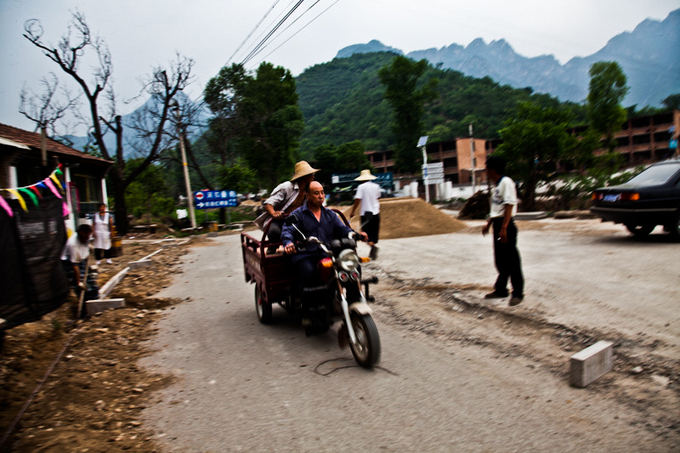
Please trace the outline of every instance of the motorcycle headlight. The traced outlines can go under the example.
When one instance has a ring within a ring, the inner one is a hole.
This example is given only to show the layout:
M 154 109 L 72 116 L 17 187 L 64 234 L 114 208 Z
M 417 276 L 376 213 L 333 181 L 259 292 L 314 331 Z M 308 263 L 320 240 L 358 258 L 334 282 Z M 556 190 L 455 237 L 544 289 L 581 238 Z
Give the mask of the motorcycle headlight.
M 351 272 L 358 268 L 359 264 L 359 259 L 357 255 L 353 250 L 349 249 L 345 249 L 338 254 L 338 259 L 339 265 L 341 269 L 347 272 Z

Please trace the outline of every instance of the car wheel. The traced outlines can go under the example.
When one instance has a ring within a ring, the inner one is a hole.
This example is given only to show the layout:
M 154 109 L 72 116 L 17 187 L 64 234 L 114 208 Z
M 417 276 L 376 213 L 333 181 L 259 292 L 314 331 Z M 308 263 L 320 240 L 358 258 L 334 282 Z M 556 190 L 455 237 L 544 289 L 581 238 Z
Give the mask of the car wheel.
M 649 235 L 655 227 L 657 225 L 640 225 L 626 224 L 626 228 L 637 238 L 643 238 Z
M 676 240 L 680 240 L 680 213 L 679 213 L 677 214 L 676 214 L 674 222 L 672 222 L 665 226 L 664 229 L 670 234 L 672 238 Z

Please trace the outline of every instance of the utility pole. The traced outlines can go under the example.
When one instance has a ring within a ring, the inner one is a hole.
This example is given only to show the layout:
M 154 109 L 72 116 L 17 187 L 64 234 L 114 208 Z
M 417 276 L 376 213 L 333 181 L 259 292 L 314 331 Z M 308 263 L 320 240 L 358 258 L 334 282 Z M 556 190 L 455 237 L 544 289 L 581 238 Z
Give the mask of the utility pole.
M 421 148 L 422 153 L 423 157 L 423 167 L 422 165 L 423 173 L 423 181 L 425 188 L 426 202 L 429 203 L 429 189 L 427 167 L 427 159 L 426 144 L 429 136 L 421 136 L 417 146 Z
M 473 126 L 470 122 L 469 127 L 470 143 L 471 143 L 470 147 L 471 159 L 471 173 L 472 191 L 472 195 L 474 195 L 476 191 L 476 178 L 475 173 L 476 167 L 475 148 L 473 134 Z
M 190 180 L 186 155 L 184 140 L 184 134 L 181 121 L 178 101 L 174 101 L 172 108 L 176 117 L 176 124 L 179 141 L 180 150 L 187 197 L 187 201 L 192 228 L 196 229 L 196 222 L 193 201 L 193 194 L 191 190 Z

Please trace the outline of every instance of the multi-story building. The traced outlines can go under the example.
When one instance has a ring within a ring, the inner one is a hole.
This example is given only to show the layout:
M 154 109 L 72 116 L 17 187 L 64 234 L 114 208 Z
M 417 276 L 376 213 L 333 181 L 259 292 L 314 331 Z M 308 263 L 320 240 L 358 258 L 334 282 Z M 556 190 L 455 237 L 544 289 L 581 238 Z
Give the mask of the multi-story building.
M 648 164 L 664 160 L 672 157 L 678 153 L 677 144 L 678 132 L 680 128 L 680 110 L 673 110 L 652 115 L 641 116 L 628 119 L 614 136 L 616 143 L 615 152 L 624 156 L 624 166 L 630 166 Z M 569 130 L 573 134 L 578 135 L 585 131 L 585 126 Z M 607 152 L 604 146 L 594 151 L 597 156 Z M 674 149 L 671 145 L 673 138 L 676 140 Z
M 487 140 L 479 138 L 458 138 L 454 140 L 430 143 L 426 145 L 427 159 L 428 163 L 443 162 L 445 179 L 455 185 L 472 184 L 472 156 L 474 152 L 475 163 L 475 175 L 476 183 L 486 182 L 485 161 L 487 154 Z M 366 151 L 367 156 L 377 173 L 394 172 L 394 152 L 390 150 L 382 151 Z M 420 179 L 420 174 L 411 175 L 395 174 L 395 180 L 415 180 Z M 472 145 L 474 140 L 474 151 Z
M 615 151 L 623 155 L 626 166 L 647 164 L 678 156 L 677 141 L 680 129 L 680 110 L 673 110 L 652 115 L 641 116 L 628 119 L 615 135 L 617 146 Z M 475 184 L 485 184 L 487 180 L 485 169 L 485 161 L 487 156 L 495 151 L 501 143 L 501 139 L 457 138 L 453 140 L 429 143 L 426 147 L 428 163 L 443 162 L 445 180 L 456 186 L 472 184 L 472 161 L 473 149 L 471 143 L 474 139 Z M 394 172 L 394 152 L 390 150 L 380 151 L 372 150 L 365 153 L 377 173 L 393 172 L 395 181 L 400 181 L 402 186 L 411 182 L 421 179 L 421 174 L 405 175 Z M 577 136 L 586 130 L 586 126 L 571 129 L 569 132 Z M 607 152 L 604 147 L 595 151 L 595 155 Z

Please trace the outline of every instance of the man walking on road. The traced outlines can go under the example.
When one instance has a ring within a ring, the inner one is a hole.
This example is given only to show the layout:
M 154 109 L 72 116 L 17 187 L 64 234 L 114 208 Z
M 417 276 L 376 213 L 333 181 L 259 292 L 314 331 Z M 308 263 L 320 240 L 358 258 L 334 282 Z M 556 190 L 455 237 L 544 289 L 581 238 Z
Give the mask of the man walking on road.
M 508 296 L 507 283 L 510 277 L 513 289 L 509 305 L 513 306 L 522 302 L 524 295 L 524 281 L 521 266 L 521 260 L 517 245 L 517 228 L 513 219 L 517 211 L 517 195 L 514 181 L 509 177 L 504 175 L 505 169 L 505 162 L 500 156 L 490 156 L 486 161 L 486 165 L 488 177 L 495 184 L 491 193 L 489 218 L 482 231 L 483 236 L 493 227 L 493 236 L 495 265 L 498 272 L 498 276 L 494 286 L 494 291 L 486 295 L 485 298 L 503 298 Z
M 354 179 L 357 181 L 366 181 L 358 186 L 350 213 L 349 218 L 353 217 L 356 210 L 360 205 L 361 230 L 368 235 L 368 245 L 372 248 L 369 255 L 372 260 L 377 259 L 378 250 L 377 243 L 379 239 L 380 217 L 380 206 L 379 201 L 381 190 L 379 185 L 373 182 L 376 177 L 367 169 L 361 171 L 360 176 Z

